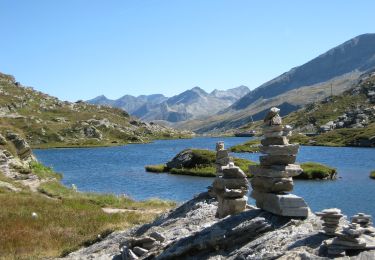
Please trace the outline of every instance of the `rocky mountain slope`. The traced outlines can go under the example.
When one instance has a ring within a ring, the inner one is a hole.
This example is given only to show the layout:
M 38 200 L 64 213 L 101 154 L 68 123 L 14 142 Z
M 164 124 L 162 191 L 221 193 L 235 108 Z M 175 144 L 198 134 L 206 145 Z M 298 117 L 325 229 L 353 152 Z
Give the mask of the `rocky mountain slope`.
M 67 256 L 66 259 L 286 259 L 333 259 L 327 257 L 327 249 L 323 242 L 331 237 L 319 232 L 322 228 L 322 221 L 315 215 L 310 213 L 308 219 L 302 219 L 277 216 L 254 207 L 249 206 L 244 212 L 221 219 L 215 217 L 217 209 L 217 201 L 209 196 L 208 193 L 203 193 L 153 222 L 130 230 L 113 233 L 103 240 L 86 248 L 82 249 Z M 350 256 L 336 259 L 375 259 L 375 249 L 363 252 L 354 250 Z M 347 224 L 347 220 L 343 220 L 343 225 Z
M 350 89 L 339 95 L 327 98 L 319 102 L 310 103 L 304 108 L 292 113 L 285 117 L 285 121 L 295 126 L 299 132 L 326 132 L 334 129 L 347 128 L 363 128 L 375 122 L 375 72 L 363 75 L 356 84 L 353 85 Z
M 182 93 L 164 100 L 160 95 L 155 95 L 147 96 L 149 99 L 142 99 L 129 96 L 125 96 L 127 99 L 122 98 L 115 101 L 109 100 L 102 96 L 96 98 L 88 101 L 89 103 L 109 105 L 110 106 L 122 108 L 128 108 L 129 113 L 143 120 L 150 121 L 160 120 L 172 123 L 210 116 L 226 108 L 231 105 L 249 92 L 248 88 L 244 86 L 241 86 L 236 88 L 225 90 L 215 90 L 209 93 L 198 87 L 193 88 Z
M 292 140 L 307 145 L 342 146 L 352 146 L 375 147 L 375 72 L 371 72 L 361 76 L 358 81 L 342 94 L 326 98 L 321 101 L 309 103 L 303 108 L 291 113 L 283 118 L 285 123 L 294 127 Z M 254 130 L 260 133 L 262 130 L 262 121 L 255 121 L 254 123 L 244 126 L 241 131 Z M 233 133 L 234 130 L 228 130 L 227 134 Z
M 182 132 L 165 127 L 152 123 L 146 123 L 133 118 L 126 112 L 120 109 L 103 106 L 91 105 L 81 101 L 74 103 L 59 100 L 46 94 L 36 91 L 29 87 L 25 87 L 15 80 L 14 76 L 0 74 L 0 133 L 6 134 L 6 131 L 10 130 L 25 137 L 27 142 L 34 147 L 49 147 L 94 146 L 121 144 L 132 142 L 146 142 L 153 139 L 160 138 L 175 138 L 192 136 L 190 132 Z
M 273 106 L 281 107 L 285 114 L 292 112 L 311 102 L 321 100 L 331 95 L 331 91 L 335 95 L 340 94 L 352 86 L 358 79 L 363 74 L 375 68 L 375 34 L 365 34 L 354 38 L 330 50 L 314 59 L 279 76 L 267 82 L 255 89 L 226 109 L 220 112 L 216 115 L 203 121 L 198 120 L 189 122 L 180 126 L 182 128 L 189 128 L 194 130 L 199 133 L 212 132 L 217 132 L 242 126 L 250 122 L 252 117 L 255 121 L 261 119 L 267 109 Z

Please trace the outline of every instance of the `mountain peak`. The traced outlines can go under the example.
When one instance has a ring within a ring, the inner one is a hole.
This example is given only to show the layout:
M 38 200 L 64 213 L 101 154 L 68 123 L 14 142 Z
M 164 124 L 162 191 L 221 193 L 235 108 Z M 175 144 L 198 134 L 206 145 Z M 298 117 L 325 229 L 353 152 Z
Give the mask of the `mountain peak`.
M 207 92 L 198 86 L 195 87 L 190 90 L 193 91 L 197 93 L 200 93 L 205 95 L 209 94 Z

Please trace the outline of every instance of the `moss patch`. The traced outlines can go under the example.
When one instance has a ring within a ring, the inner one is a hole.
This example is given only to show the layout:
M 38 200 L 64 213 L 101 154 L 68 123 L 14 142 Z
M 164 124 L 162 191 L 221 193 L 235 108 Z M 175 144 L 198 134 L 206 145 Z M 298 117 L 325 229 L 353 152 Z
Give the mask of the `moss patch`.
M 293 178 L 298 179 L 335 179 L 337 174 L 337 173 L 336 169 L 323 164 L 312 162 L 301 163 L 301 168 L 303 169 L 303 173 Z

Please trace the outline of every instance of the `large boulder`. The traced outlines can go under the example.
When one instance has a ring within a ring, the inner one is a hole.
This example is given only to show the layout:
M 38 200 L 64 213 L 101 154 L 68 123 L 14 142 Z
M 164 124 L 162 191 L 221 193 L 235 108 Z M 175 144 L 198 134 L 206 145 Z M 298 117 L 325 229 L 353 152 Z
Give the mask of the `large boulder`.
M 102 139 L 102 134 L 96 127 L 92 126 L 85 126 L 83 129 L 83 130 L 85 137 L 90 138 L 96 138 L 100 140 Z
M 7 140 L 11 141 L 15 147 L 18 155 L 20 159 L 24 160 L 28 158 L 32 157 L 32 151 L 28 143 L 22 138 L 17 134 L 13 132 L 9 131 L 8 131 L 6 135 Z
M 190 149 L 185 149 L 176 155 L 171 161 L 167 162 L 167 167 L 171 169 L 174 168 L 178 168 L 189 167 L 193 158 L 193 151 Z

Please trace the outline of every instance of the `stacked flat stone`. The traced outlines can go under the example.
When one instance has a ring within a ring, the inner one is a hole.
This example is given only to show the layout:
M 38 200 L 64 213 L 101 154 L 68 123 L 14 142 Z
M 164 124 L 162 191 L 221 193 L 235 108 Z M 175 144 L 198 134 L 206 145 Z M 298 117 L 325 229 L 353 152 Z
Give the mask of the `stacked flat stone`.
M 340 220 L 344 215 L 342 214 L 340 209 L 334 208 L 330 208 L 332 209 L 326 209 L 320 212 L 318 212 L 315 214 L 321 218 L 323 222 L 323 233 L 330 236 L 335 236 L 336 232 L 340 231 Z
M 225 217 L 229 215 L 237 214 L 245 210 L 246 208 L 248 197 L 246 196 L 249 189 L 249 185 L 246 174 L 238 167 L 231 162 L 226 166 L 222 167 L 222 176 L 216 177 L 216 178 L 213 184 L 213 188 L 218 201 L 217 217 L 221 218 Z
M 157 232 L 153 232 L 148 236 L 137 238 L 131 238 L 125 241 L 120 244 L 120 248 L 122 259 L 123 260 L 133 260 L 141 258 L 144 259 L 146 255 L 150 252 L 149 251 L 158 246 L 165 240 L 165 236 Z
M 360 213 L 352 217 L 352 222 L 346 227 L 339 231 L 335 233 L 335 238 L 328 240 L 324 242 L 328 249 L 328 254 L 334 256 L 344 256 L 348 250 L 371 250 L 375 249 L 375 239 L 371 231 L 373 227 L 371 225 L 371 216 Z M 362 223 L 360 224 L 356 222 Z
M 251 195 L 256 201 L 257 207 L 278 215 L 296 217 L 307 217 L 309 209 L 306 203 L 302 198 L 292 194 L 287 193 L 293 190 L 294 185 L 292 177 L 301 174 L 302 170 L 300 166 L 295 164 L 297 152 L 298 154 L 299 144 L 289 144 L 288 136 L 290 136 L 292 128 L 289 126 L 283 126 L 282 119 L 279 114 L 280 110 L 273 106 L 264 118 L 263 133 L 265 138 L 261 140 L 260 150 L 264 155 L 260 156 L 260 166 L 250 166 L 250 171 L 254 176 L 251 181 L 253 190 Z
M 216 143 L 216 160 L 215 162 L 216 166 L 216 170 L 217 176 L 221 176 L 222 174 L 222 167 L 226 166 L 231 162 L 231 158 L 229 156 L 229 152 L 224 147 L 224 142 L 222 141 Z
M 351 218 L 351 222 L 354 223 L 359 224 L 363 229 L 364 227 L 365 232 L 364 232 L 365 234 L 370 236 L 375 237 L 375 229 L 373 226 L 372 218 L 371 215 L 367 215 L 363 213 L 358 213 Z

